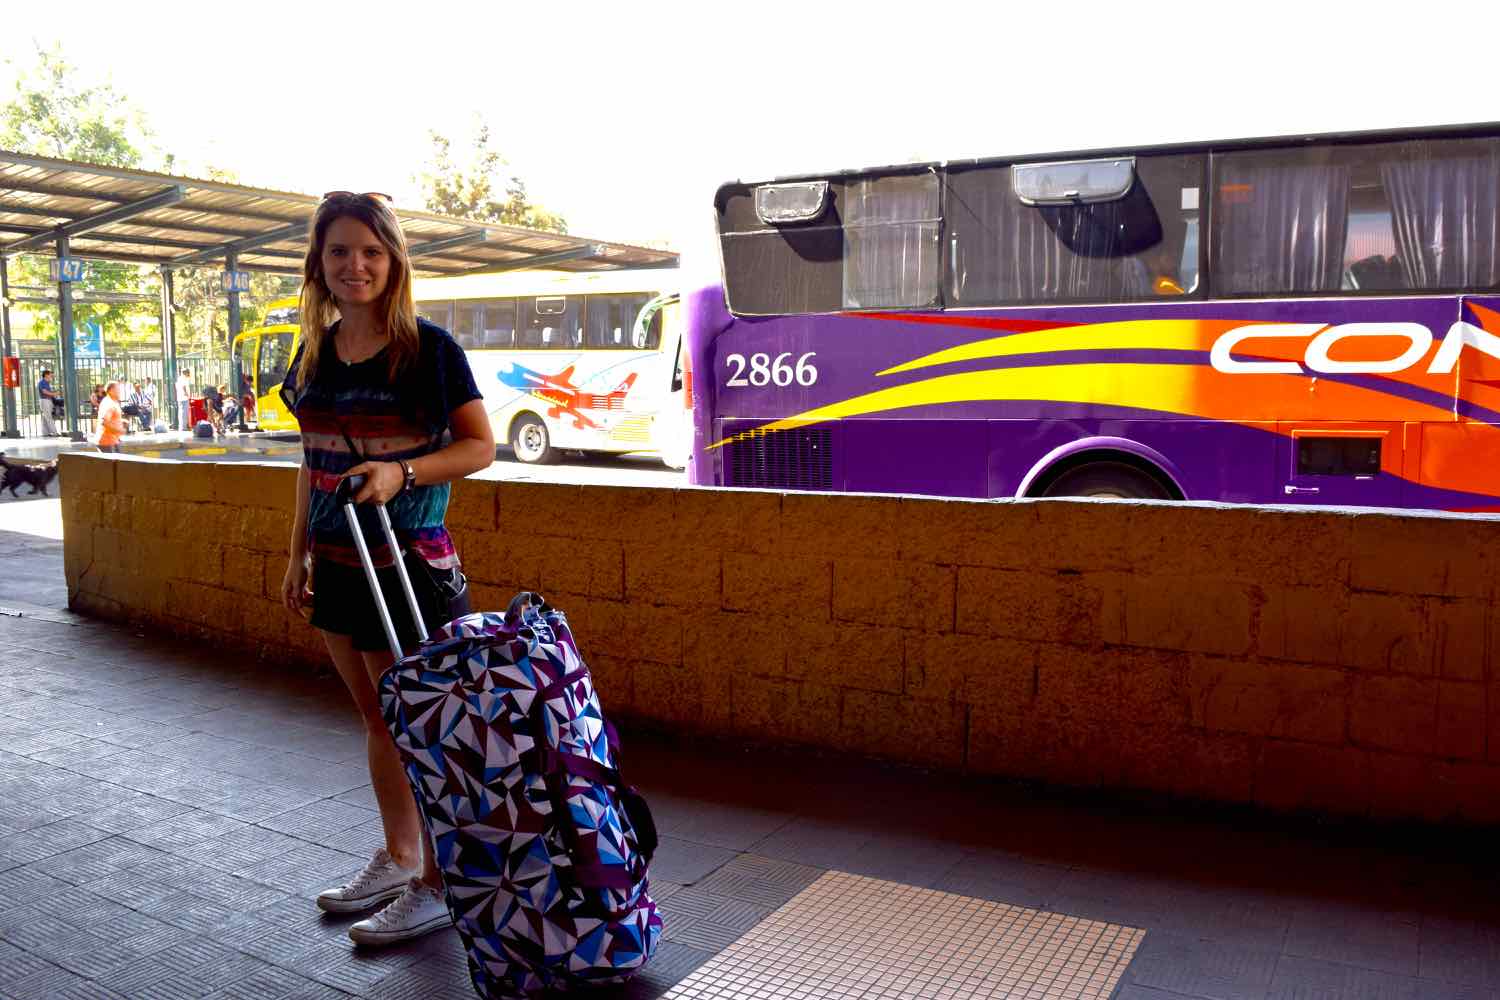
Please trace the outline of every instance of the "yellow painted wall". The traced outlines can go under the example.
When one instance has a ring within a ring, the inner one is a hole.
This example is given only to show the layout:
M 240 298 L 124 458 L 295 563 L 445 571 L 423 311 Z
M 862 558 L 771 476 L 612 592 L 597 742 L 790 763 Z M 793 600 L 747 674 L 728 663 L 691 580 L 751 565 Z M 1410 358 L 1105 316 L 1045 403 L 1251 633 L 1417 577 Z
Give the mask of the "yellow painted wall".
M 568 614 L 611 715 L 752 741 L 801 744 L 971 772 L 1287 809 L 1399 818 L 1500 823 L 1500 697 L 1493 701 L 1500 521 L 1428 515 L 1060 501 L 998 502 L 465 481 L 456 485 L 449 517 L 479 608 L 502 609 L 517 590 L 537 589 Z M 212 639 L 218 646 L 325 666 L 316 633 L 275 601 L 284 569 L 295 478 L 288 466 L 190 463 L 80 454 L 62 458 L 66 566 L 72 606 L 84 613 Z

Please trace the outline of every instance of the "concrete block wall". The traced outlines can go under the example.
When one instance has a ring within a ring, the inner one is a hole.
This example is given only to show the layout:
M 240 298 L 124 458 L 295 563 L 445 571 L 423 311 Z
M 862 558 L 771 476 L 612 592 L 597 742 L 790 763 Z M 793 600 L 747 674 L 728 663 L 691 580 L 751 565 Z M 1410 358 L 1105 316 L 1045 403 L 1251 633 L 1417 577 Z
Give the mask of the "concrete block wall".
M 1500 822 L 1500 715 L 1494 647 L 1500 520 L 1415 514 L 1071 501 L 1003 502 L 467 481 L 456 485 L 450 518 L 479 608 L 502 608 L 518 589 L 538 589 L 568 613 L 611 714 L 760 742 L 781 742 L 1073 786 L 1136 790 L 1292 811 L 1482 823 Z M 62 462 L 68 584 L 75 609 L 321 666 L 317 635 L 278 605 L 295 476 L 287 466 L 189 463 L 69 454 Z

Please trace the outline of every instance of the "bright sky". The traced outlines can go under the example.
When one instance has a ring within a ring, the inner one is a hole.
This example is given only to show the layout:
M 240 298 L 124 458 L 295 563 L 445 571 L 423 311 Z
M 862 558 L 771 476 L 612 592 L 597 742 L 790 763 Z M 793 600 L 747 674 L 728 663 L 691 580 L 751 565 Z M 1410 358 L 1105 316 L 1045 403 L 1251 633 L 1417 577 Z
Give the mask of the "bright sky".
M 429 153 L 428 128 L 463 136 L 480 115 L 536 201 L 566 216 L 574 233 L 608 240 L 666 240 L 690 253 L 710 244 L 712 192 L 724 180 L 897 162 L 1178 140 L 1500 120 L 1500 89 L 1485 45 L 1500 26 L 1500 4 L 1436 0 L 1399 8 L 1316 0 L 1261 0 L 1254 5 L 1175 0 L 1147 4 L 1066 0 L 1031 4 L 775 0 L 738 4 L 655 0 L 492 3 L 283 0 L 221 5 L 74 1 L 7 6 L 0 18 L 0 100 L 11 92 L 15 63 L 30 65 L 35 45 L 59 42 L 86 82 L 108 82 L 147 111 L 159 141 L 190 166 L 212 163 L 236 169 L 245 183 L 315 193 L 334 188 L 388 190 L 402 204 L 420 208 L 414 175 Z

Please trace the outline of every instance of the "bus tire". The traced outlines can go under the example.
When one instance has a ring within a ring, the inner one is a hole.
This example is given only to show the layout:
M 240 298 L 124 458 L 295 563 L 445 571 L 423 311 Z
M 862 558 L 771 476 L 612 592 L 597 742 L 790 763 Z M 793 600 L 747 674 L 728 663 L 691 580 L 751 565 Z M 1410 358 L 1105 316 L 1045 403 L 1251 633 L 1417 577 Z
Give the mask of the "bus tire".
M 1165 500 L 1175 499 L 1170 489 L 1160 480 L 1147 471 L 1134 465 L 1112 461 L 1095 461 L 1065 470 L 1049 482 L 1037 495 L 1045 497 L 1074 497 Z
M 512 425 L 510 442 L 515 456 L 520 462 L 528 464 L 547 464 L 555 461 L 558 452 L 551 445 L 549 435 L 544 423 L 534 415 L 526 414 L 519 417 Z

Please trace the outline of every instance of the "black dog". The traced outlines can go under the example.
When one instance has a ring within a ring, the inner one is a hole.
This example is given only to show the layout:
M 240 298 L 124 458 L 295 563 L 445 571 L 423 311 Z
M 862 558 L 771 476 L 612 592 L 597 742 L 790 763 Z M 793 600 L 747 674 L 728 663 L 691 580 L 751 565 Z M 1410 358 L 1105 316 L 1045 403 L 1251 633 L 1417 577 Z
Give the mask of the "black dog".
M 32 494 L 40 493 L 45 496 L 49 496 L 47 489 L 49 483 L 58 475 L 58 464 L 56 460 L 41 465 L 19 464 L 6 461 L 0 452 L 0 469 L 3 469 L 3 478 L 0 478 L 0 493 L 8 488 L 13 497 L 18 497 L 17 488 L 23 484 L 30 485 Z

